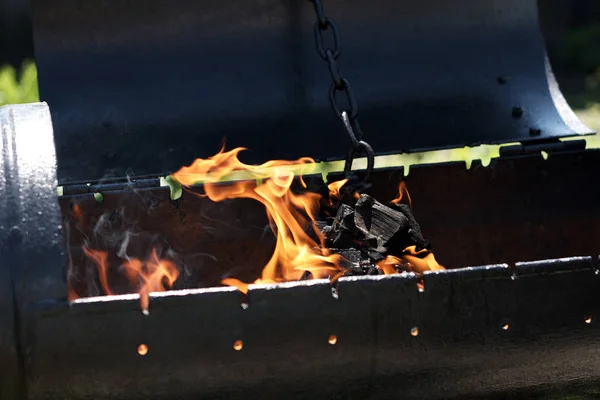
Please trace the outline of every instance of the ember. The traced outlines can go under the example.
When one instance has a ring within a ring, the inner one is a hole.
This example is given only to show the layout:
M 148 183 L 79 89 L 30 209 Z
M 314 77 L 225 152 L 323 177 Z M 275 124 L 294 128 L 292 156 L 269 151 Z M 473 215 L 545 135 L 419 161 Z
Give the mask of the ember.
M 145 344 L 140 344 L 138 347 L 138 354 L 142 356 L 144 356 L 147 354 L 148 354 L 149 349 L 147 345 Z
M 243 341 L 241 340 L 236 340 L 233 344 L 233 346 L 234 350 L 239 351 L 241 351 L 243 348 Z

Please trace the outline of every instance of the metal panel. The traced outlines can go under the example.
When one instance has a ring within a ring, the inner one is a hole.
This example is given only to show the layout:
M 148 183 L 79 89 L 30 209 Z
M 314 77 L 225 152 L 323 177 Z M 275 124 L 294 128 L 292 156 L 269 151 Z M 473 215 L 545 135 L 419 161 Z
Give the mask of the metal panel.
M 166 172 L 217 151 L 224 136 L 230 147 L 245 146 L 253 150 L 244 156 L 250 162 L 311 156 L 320 159 L 343 159 L 349 145 L 339 121 L 332 114 L 328 100 L 329 77 L 326 66 L 314 50 L 312 6 L 305 0 L 258 0 L 242 2 L 175 0 L 32 0 L 32 5 L 41 98 L 51 104 L 56 133 L 59 181 L 63 182 L 124 175 L 132 169 L 132 176 Z M 572 116 L 547 68 L 543 40 L 538 30 L 536 0 L 433 0 L 415 1 L 379 0 L 370 2 L 331 0 L 326 3 L 327 13 L 340 24 L 343 43 L 341 70 L 352 83 L 359 102 L 361 122 L 370 143 L 379 154 L 410 150 L 545 139 L 591 132 Z
M 2 157 L 2 170 L 0 170 L 0 310 L 0 398 L 16 398 L 19 391 L 24 384 L 19 366 L 20 361 L 17 346 L 15 296 L 13 274 L 13 266 L 10 261 L 10 255 L 13 250 L 14 239 L 12 225 L 17 221 L 7 215 L 7 210 L 14 207 L 14 201 L 11 197 L 13 190 L 10 174 L 12 167 L 10 162 L 14 144 L 8 139 L 13 135 L 14 127 L 12 113 L 12 107 L 0 107 L 0 153 Z
M 22 339 L 28 334 L 22 328 L 19 320 L 23 317 L 21 308 L 30 302 L 48 298 L 66 298 L 64 245 L 61 234 L 61 218 L 56 195 L 56 170 L 54 146 L 49 110 L 45 103 L 29 104 L 0 107 L 0 116 L 2 169 L 0 175 L 0 398 L 20 398 L 24 389 L 24 371 L 21 357 L 27 354 L 28 350 Z
M 2 202 L 0 202 L 0 216 L 4 232 L 10 243 L 9 252 L 0 261 L 12 268 L 19 302 L 26 303 L 47 298 L 65 298 L 66 282 L 63 266 L 65 262 L 64 245 L 62 238 L 62 219 L 56 189 L 56 162 L 53 133 L 48 106 L 44 102 L 20 105 L 6 106 L 2 108 L 2 136 L 3 150 L 2 155 L 4 180 Z
M 149 316 L 140 313 L 136 297 L 88 299 L 69 306 L 65 303 L 38 305 L 30 323 L 35 334 L 29 379 L 30 399 L 113 399 L 272 398 L 277 396 L 289 398 L 379 398 L 438 399 L 477 394 L 507 393 L 545 385 L 553 387 L 576 381 L 588 383 L 600 380 L 600 351 L 597 347 L 600 305 L 597 296 L 599 278 L 591 257 L 517 265 L 515 270 L 503 265 L 459 269 L 425 275 L 425 292 L 418 292 L 414 275 L 344 278 L 339 283 L 337 300 L 326 281 L 299 282 L 275 286 L 251 286 L 247 309 L 240 308 L 241 296 L 232 288 L 174 292 L 152 296 Z M 150 350 L 146 356 L 136 354 L 139 343 L 147 344 Z M 234 351 L 233 342 L 243 340 L 243 349 Z M 330 335 L 338 336 L 335 345 L 328 344 Z

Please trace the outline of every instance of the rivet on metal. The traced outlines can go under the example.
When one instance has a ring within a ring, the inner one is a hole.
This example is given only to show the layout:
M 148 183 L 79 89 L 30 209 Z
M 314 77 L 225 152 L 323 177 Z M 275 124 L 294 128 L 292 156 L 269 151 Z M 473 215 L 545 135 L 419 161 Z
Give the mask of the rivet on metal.
M 529 131 L 529 135 L 532 136 L 539 136 L 541 133 L 541 129 L 535 128 L 530 128 Z
M 523 109 L 520 107 L 517 106 L 512 108 L 512 113 L 511 113 L 513 118 L 521 118 L 523 114 Z

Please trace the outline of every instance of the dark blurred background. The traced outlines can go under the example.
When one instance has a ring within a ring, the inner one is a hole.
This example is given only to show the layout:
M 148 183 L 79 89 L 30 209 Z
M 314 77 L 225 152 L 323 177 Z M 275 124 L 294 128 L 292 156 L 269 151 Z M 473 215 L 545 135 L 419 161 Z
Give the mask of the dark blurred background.
M 542 28 L 546 39 L 549 55 L 558 80 L 569 101 L 574 108 L 583 107 L 587 101 L 599 102 L 600 62 L 600 0 L 538 0 Z M 0 0 L 0 65 L 9 64 L 19 68 L 24 60 L 33 58 L 33 49 L 27 0 Z
M 20 66 L 24 60 L 32 58 L 33 54 L 33 49 L 28 4 L 28 0 L 0 0 L 0 65 L 6 64 L 10 64 L 16 67 Z
M 570 105 L 574 108 L 584 108 L 587 102 L 600 102 L 600 0 L 538 0 L 542 30 L 546 40 L 549 57 L 561 88 L 569 100 Z

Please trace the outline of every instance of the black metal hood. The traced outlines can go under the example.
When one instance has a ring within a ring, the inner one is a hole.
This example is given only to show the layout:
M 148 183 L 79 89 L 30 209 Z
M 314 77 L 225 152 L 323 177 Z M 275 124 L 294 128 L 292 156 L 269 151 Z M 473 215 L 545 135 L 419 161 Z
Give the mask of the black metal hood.
M 312 5 L 298 0 L 263 0 L 240 2 L 171 0 L 96 1 L 32 0 L 35 40 L 41 99 L 50 104 L 56 137 L 59 181 L 63 182 L 119 176 L 157 174 L 173 171 L 197 158 L 214 154 L 225 137 L 229 147 L 249 147 L 244 161 L 253 162 L 309 156 L 322 160 L 343 159 L 347 153 L 343 129 L 332 115 L 328 98 L 329 76 L 314 48 Z M 327 13 L 340 25 L 343 54 L 339 61 L 345 76 L 352 82 L 360 107 L 361 123 L 377 155 L 427 149 L 459 147 L 484 143 L 530 142 L 590 133 L 575 117 L 562 97 L 547 63 L 534 0 L 495 0 L 353 1 L 328 0 Z

